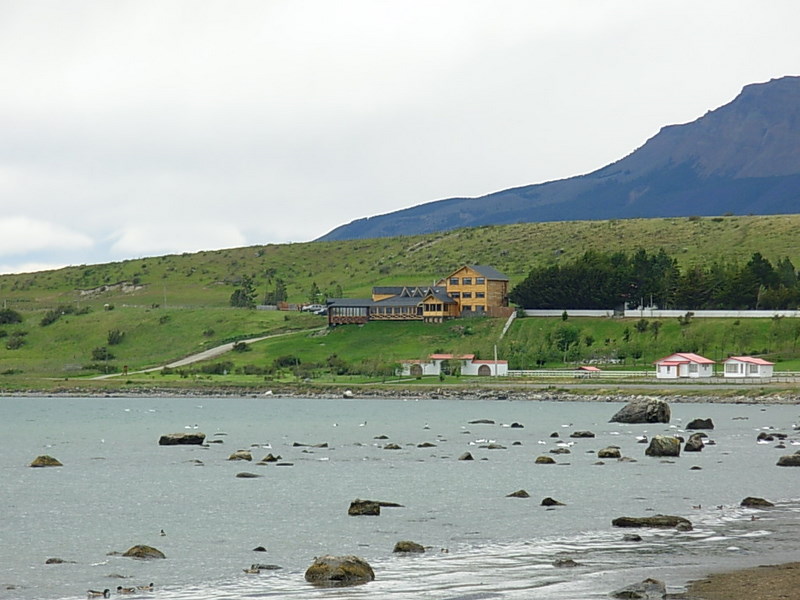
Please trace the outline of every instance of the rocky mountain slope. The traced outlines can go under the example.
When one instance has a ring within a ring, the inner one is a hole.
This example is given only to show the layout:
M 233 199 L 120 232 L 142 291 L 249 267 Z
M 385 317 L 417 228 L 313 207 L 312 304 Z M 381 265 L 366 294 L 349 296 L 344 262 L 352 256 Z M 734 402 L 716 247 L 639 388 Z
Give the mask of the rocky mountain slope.
M 420 234 L 482 225 L 553 221 L 691 216 L 800 213 L 800 76 L 789 76 L 763 83 L 747 85 L 733 101 L 690 123 L 665 127 L 639 149 L 618 161 L 589 174 L 556 181 L 504 190 L 477 198 L 455 198 L 426 203 L 408 209 L 357 220 L 334 229 L 320 240 L 339 240 Z

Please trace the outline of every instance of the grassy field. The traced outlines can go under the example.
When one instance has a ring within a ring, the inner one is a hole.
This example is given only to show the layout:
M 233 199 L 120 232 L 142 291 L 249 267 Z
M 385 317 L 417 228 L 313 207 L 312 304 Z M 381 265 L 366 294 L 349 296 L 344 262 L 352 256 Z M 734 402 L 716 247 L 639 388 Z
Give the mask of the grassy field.
M 667 318 L 658 329 L 637 327 L 637 320 L 585 319 L 519 319 L 504 340 L 498 341 L 503 322 L 489 319 L 460 320 L 442 324 L 380 323 L 315 332 L 325 325 L 325 318 L 296 312 L 273 312 L 229 308 L 229 299 L 243 276 L 253 277 L 260 300 L 280 277 L 287 285 L 290 301 L 306 302 L 313 283 L 326 295 L 367 296 L 373 285 L 429 284 L 464 264 L 489 264 L 508 275 L 513 287 L 535 266 L 570 260 L 589 249 L 604 251 L 663 248 L 683 265 L 704 264 L 713 259 L 746 262 L 756 250 L 773 262 L 785 256 L 800 265 L 800 245 L 796 244 L 800 215 L 729 217 L 539 223 L 484 227 L 412 237 L 260 246 L 138 259 L 100 265 L 84 265 L 37 273 L 0 276 L 0 303 L 22 314 L 23 323 L 0 326 L 0 388 L 38 379 L 86 378 L 110 367 L 134 370 L 161 365 L 226 341 L 296 330 L 297 334 L 260 342 L 250 352 L 232 353 L 224 359 L 232 362 L 231 378 L 250 364 L 266 370 L 277 357 L 293 355 L 306 365 L 324 365 L 333 354 L 349 365 L 371 362 L 387 364 L 436 352 L 471 353 L 490 359 L 496 343 L 501 358 L 509 359 L 512 368 L 554 367 L 593 360 L 604 365 L 619 360 L 621 368 L 641 367 L 675 350 L 696 351 L 718 360 L 729 354 L 758 354 L 779 362 L 779 368 L 798 370 L 800 326 L 789 319 L 725 321 L 696 319 L 686 326 Z M 51 311 L 67 312 L 47 327 L 39 324 L 44 316 Z M 110 344 L 110 332 L 124 333 L 119 343 Z M 270 376 L 298 379 L 285 370 Z M 317 377 L 327 377 L 322 367 L 312 368 Z M 97 354 L 104 346 L 114 357 Z M 247 380 L 263 381 L 264 376 L 253 375 Z
M 796 244 L 800 215 L 777 215 L 534 223 L 473 228 L 427 235 L 361 240 L 270 245 L 137 259 L 99 265 L 84 265 L 37 273 L 0 276 L 0 302 L 19 310 L 53 308 L 62 303 L 100 308 L 106 303 L 147 307 L 225 307 L 242 276 L 252 276 L 260 299 L 273 288 L 277 277 L 285 281 L 291 302 L 306 302 L 313 283 L 329 296 L 340 290 L 347 297 L 367 296 L 374 285 L 427 285 L 465 264 L 489 264 L 509 276 L 512 286 L 524 279 L 533 267 L 571 260 L 588 249 L 606 252 L 664 249 L 683 265 L 706 264 L 714 258 L 745 263 L 756 250 L 774 263 L 785 256 L 800 266 L 800 245 Z

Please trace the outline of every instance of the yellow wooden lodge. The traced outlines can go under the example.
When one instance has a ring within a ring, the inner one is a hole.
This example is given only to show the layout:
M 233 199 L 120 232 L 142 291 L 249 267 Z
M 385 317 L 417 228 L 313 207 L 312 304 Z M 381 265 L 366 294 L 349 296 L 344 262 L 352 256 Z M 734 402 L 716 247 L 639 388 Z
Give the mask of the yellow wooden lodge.
M 511 311 L 508 305 L 508 278 L 490 266 L 468 265 L 458 269 L 432 286 L 378 286 L 373 288 L 371 298 L 361 299 L 340 298 L 327 300 L 328 321 L 330 325 L 347 324 L 358 324 L 376 320 L 390 320 L 394 321 L 417 320 L 429 322 L 440 322 L 449 319 L 467 316 L 508 316 Z

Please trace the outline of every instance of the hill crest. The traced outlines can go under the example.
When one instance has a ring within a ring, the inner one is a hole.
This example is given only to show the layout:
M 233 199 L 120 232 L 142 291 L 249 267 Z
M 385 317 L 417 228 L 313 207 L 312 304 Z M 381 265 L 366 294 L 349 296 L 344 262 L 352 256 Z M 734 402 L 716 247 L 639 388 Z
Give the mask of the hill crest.
M 734 100 L 689 123 L 666 126 L 631 154 L 594 172 L 565 179 L 512 188 L 475 198 L 452 198 L 430 202 L 399 211 L 360 219 L 338 227 L 318 240 L 325 241 L 422 234 L 476 226 L 550 221 L 721 215 L 726 214 L 788 214 L 800 211 L 800 76 L 787 76 L 767 82 L 747 85 Z

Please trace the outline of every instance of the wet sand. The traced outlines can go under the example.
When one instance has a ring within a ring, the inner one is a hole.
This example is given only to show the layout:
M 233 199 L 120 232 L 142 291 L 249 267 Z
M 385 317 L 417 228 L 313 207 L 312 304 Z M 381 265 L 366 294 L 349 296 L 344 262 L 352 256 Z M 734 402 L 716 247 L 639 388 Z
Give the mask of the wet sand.
M 715 574 L 690 584 L 688 594 L 684 597 L 688 600 L 794 600 L 800 598 L 800 563 L 795 562 L 777 565 L 768 565 L 734 571 L 726 573 Z

